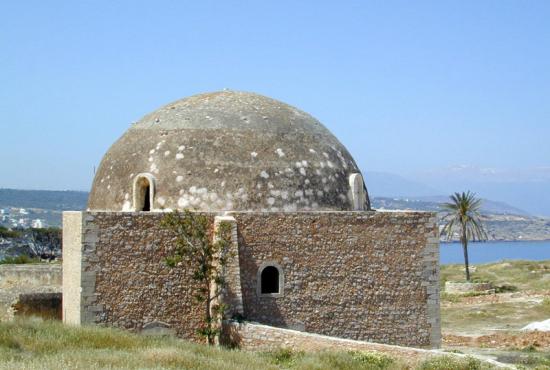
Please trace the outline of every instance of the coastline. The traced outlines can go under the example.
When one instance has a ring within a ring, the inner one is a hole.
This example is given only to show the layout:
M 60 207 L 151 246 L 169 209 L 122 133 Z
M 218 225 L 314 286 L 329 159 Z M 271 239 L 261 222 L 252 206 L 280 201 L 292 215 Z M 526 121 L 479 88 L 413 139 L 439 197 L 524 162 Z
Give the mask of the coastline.
M 550 243 L 550 239 L 515 239 L 509 240 L 491 239 L 493 240 L 481 241 L 469 241 L 468 244 L 470 245 L 474 244 L 476 245 L 485 244 L 508 243 L 520 243 L 524 242 L 533 243 Z M 460 244 L 462 243 L 458 240 L 445 240 L 440 238 L 440 244 Z

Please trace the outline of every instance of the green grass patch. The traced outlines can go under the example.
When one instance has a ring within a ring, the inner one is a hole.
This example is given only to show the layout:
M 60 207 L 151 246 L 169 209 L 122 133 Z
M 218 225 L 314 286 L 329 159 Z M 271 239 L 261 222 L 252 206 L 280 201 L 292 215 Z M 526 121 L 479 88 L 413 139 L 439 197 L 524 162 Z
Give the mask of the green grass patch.
M 450 294 L 445 292 L 441 292 L 440 297 L 440 298 L 442 302 L 446 302 L 457 303 L 461 301 L 461 295 L 455 294 Z
M 37 263 L 41 263 L 41 262 L 40 258 L 32 258 L 26 255 L 19 255 L 21 256 L 11 257 L 7 257 L 2 260 L 0 260 L 0 265 L 3 264 L 26 264 Z

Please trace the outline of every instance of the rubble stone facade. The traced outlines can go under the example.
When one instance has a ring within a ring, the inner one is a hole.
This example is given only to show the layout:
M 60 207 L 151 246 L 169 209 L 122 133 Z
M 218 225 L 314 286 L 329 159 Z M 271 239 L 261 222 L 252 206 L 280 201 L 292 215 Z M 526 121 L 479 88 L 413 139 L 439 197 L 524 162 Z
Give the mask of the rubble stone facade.
M 233 315 L 238 314 L 247 321 L 344 338 L 410 346 L 434 347 L 440 344 L 438 269 L 438 238 L 434 214 L 421 212 L 306 212 L 284 213 L 260 212 L 230 212 L 223 217 L 224 221 L 233 220 L 235 260 L 228 265 L 228 294 L 226 298 Z M 64 271 L 78 271 L 81 281 L 64 281 L 64 312 L 78 312 L 78 316 L 66 316 L 65 321 L 80 323 L 96 323 L 138 331 L 151 326 L 169 328 L 181 337 L 199 341 L 196 331 L 204 314 L 193 298 L 195 288 L 188 262 L 170 269 L 164 262 L 174 246 L 173 234 L 161 227 L 162 213 L 132 212 L 72 212 L 65 215 Z M 258 289 L 258 269 L 265 264 L 279 266 L 284 276 L 283 294 L 275 296 L 261 294 Z M 211 213 L 212 227 L 221 218 Z M 81 227 L 74 227 L 76 217 Z M 71 236 L 71 228 L 78 235 Z

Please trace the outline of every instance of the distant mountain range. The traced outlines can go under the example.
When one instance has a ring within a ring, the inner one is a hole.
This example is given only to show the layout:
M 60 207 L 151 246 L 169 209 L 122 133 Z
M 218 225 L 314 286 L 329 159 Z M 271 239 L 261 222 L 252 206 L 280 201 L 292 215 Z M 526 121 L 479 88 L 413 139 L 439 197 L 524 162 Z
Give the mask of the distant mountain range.
M 438 195 L 444 193 L 434 188 L 419 182 L 407 179 L 401 176 L 395 174 L 383 172 L 374 172 L 368 171 L 363 173 L 364 177 L 364 181 L 367 186 L 370 195 L 376 197 L 424 197 Z
M 531 216 L 527 214 L 523 211 L 501 202 L 496 202 L 488 200 L 484 200 L 482 208 L 482 216 L 483 224 L 485 225 L 489 240 L 509 241 L 542 240 L 550 240 L 550 218 L 543 218 Z M 430 211 L 439 212 L 440 226 L 445 223 L 442 219 L 441 204 L 447 201 L 446 197 L 402 198 L 372 197 L 372 203 L 374 208 L 380 210 L 394 210 L 396 209 L 407 210 Z M 453 240 L 457 240 L 458 236 L 456 235 Z
M 403 197 L 405 198 L 395 197 L 391 198 L 387 197 L 372 197 L 372 204 L 374 209 L 387 209 L 391 210 L 400 209 L 404 209 L 424 211 L 433 211 L 438 212 L 442 211 L 441 204 L 449 201 L 449 197 L 441 196 L 431 196 L 429 197 Z M 482 207 L 482 214 L 489 215 L 513 215 L 531 217 L 527 212 L 502 202 L 498 202 L 489 200 L 483 200 Z
M 445 197 L 455 192 L 470 190 L 476 193 L 481 197 L 509 205 L 521 214 L 526 213 L 532 215 L 550 217 L 550 167 L 542 167 L 514 170 L 505 170 L 463 165 L 422 172 L 410 173 L 406 177 L 384 172 L 364 172 L 365 179 L 370 195 L 374 197 L 408 197 L 415 198 L 439 196 Z

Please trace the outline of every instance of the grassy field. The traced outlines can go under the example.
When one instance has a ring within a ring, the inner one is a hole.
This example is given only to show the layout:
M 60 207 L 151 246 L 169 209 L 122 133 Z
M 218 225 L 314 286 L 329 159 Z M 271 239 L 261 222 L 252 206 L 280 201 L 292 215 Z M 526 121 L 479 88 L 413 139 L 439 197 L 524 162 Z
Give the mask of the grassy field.
M 330 352 L 310 353 L 294 352 L 287 349 L 266 353 L 255 353 L 208 347 L 171 338 L 145 337 L 109 328 L 89 327 L 78 328 L 64 326 L 57 322 L 44 322 L 30 319 L 11 323 L 0 323 L 0 369 L 227 369 L 407 369 L 406 360 L 365 352 Z M 480 281 L 491 281 L 497 288 L 498 294 L 467 296 L 453 296 L 442 293 L 441 308 L 444 349 L 463 353 L 488 356 L 499 361 L 520 365 L 520 368 L 539 369 L 550 369 L 550 333 L 525 333 L 517 330 L 533 321 L 540 321 L 550 318 L 550 261 L 513 261 L 473 266 L 473 279 Z M 447 356 L 433 359 L 416 367 L 424 370 L 441 369 L 460 370 L 489 369 L 488 365 L 472 358 L 457 360 Z M 463 281 L 463 265 L 446 265 L 441 268 L 441 287 L 447 281 Z
M 244 369 L 374 369 L 407 369 L 403 362 L 382 355 L 365 352 L 334 352 L 304 353 L 287 350 L 265 353 L 255 353 L 209 347 L 171 338 L 165 338 L 141 336 L 109 328 L 89 327 L 78 328 L 65 326 L 58 322 L 44 322 L 28 320 L 9 323 L 0 323 L 0 369 Z M 445 355 L 419 365 L 418 369 L 426 370 L 439 369 L 461 370 L 472 369 L 490 369 L 491 367 L 472 358 L 456 360 Z
M 495 331 L 510 330 L 517 330 L 534 321 L 541 321 L 550 318 L 550 261 L 506 261 L 497 263 L 477 265 L 472 268 L 472 280 L 477 281 L 487 281 L 493 283 L 499 293 L 481 296 L 470 296 L 462 297 L 444 294 L 444 287 L 445 281 L 464 281 L 464 270 L 463 265 L 445 265 L 441 267 L 441 286 L 442 290 L 441 311 L 443 332 L 447 333 L 471 335 L 488 334 Z
M 502 287 L 509 286 L 521 291 L 541 291 L 550 290 L 550 260 L 542 261 L 504 261 L 495 263 L 475 265 L 471 266 L 472 280 L 489 281 L 498 286 Z M 443 288 L 446 281 L 464 281 L 464 266 L 461 264 L 441 265 L 441 287 Z

